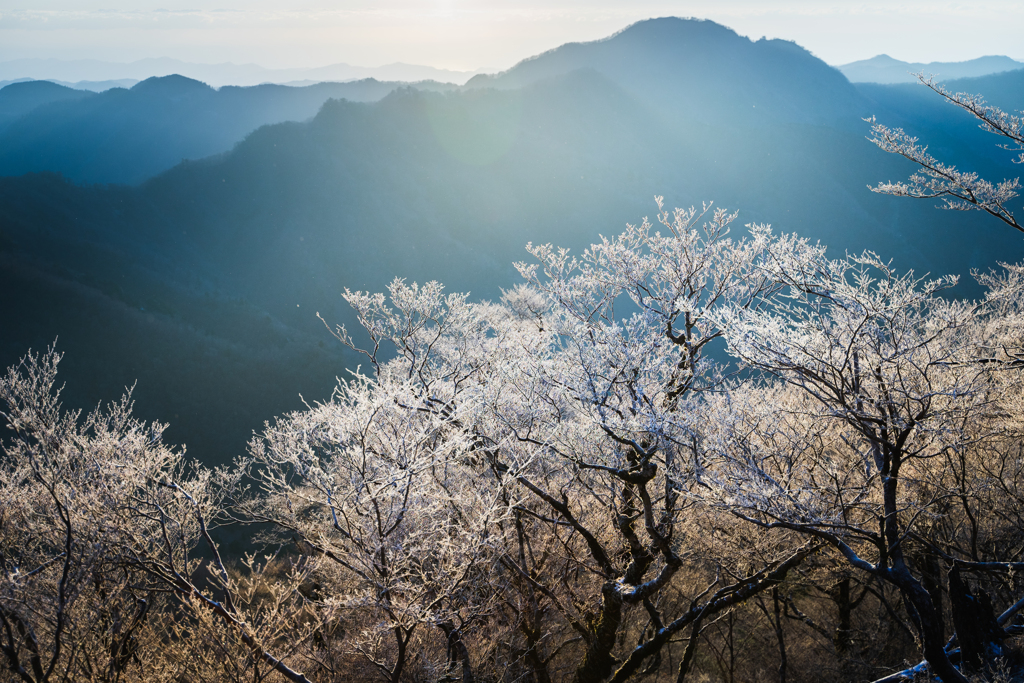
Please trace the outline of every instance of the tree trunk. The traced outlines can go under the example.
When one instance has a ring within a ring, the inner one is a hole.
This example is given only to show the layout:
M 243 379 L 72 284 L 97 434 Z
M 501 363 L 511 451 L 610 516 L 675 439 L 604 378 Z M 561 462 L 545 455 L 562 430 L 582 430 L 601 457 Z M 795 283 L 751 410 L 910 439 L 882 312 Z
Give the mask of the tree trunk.
M 391 683 L 400 683 L 403 671 L 404 672 L 407 645 L 411 634 L 411 630 L 406 630 L 397 625 L 392 628 L 396 643 L 397 651 L 395 664 L 390 674 L 391 679 Z
M 939 622 L 939 627 L 942 631 L 945 640 L 946 630 L 943 615 L 943 608 L 941 578 L 941 570 L 937 555 L 926 550 L 917 558 L 919 565 L 922 584 L 930 596 L 938 614 Z
M 616 582 L 608 581 L 602 588 L 603 599 L 601 613 L 594 628 L 583 659 L 575 673 L 574 683 L 599 683 L 610 676 L 616 661 L 612 653 L 621 622 L 622 612 L 622 599 L 618 592 Z
M 787 677 L 787 657 L 783 627 L 780 601 L 777 587 L 772 588 L 772 594 L 774 613 L 774 626 L 780 654 L 779 679 L 779 683 L 786 683 Z
M 677 679 L 676 683 L 683 683 L 688 672 L 695 652 L 701 631 L 702 623 L 702 617 L 698 616 L 694 622 L 691 631 L 690 637 L 678 670 Z
M 899 589 L 916 611 L 917 624 L 923 645 L 923 654 L 933 674 L 944 683 L 969 683 L 966 679 L 949 660 L 944 648 L 944 637 L 941 618 L 929 594 L 922 584 L 914 577 L 903 562 L 889 570 L 889 578 Z
M 457 663 L 461 663 L 461 677 L 462 683 L 474 683 L 474 679 L 470 661 L 469 652 L 461 638 L 461 632 L 450 622 L 443 622 L 438 625 L 444 633 L 447 639 L 449 665 Z
M 853 606 L 851 594 L 851 579 L 847 577 L 840 581 L 834 594 L 833 599 L 837 607 L 838 615 L 837 626 L 833 638 L 833 643 L 837 654 L 842 661 L 849 658 L 851 648 L 852 616 Z
M 979 589 L 976 596 L 961 578 L 958 571 L 954 566 L 949 573 L 949 593 L 953 622 L 961 652 L 962 669 L 969 671 L 977 671 L 1002 654 L 1001 641 L 1005 636 L 1005 632 L 998 624 L 988 595 Z
M 541 655 L 540 649 L 542 641 L 540 628 L 524 624 L 521 628 L 526 637 L 526 649 L 524 654 L 524 658 L 529 669 L 533 676 L 534 683 L 551 683 L 551 680 L 546 663 Z M 540 623 L 540 618 L 535 621 Z

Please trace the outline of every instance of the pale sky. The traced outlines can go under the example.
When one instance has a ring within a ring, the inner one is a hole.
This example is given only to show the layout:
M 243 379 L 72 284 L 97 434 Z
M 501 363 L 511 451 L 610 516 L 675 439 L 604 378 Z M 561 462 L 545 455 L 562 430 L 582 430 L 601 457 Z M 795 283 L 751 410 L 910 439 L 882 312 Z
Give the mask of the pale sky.
M 959 2 L 796 0 L 773 2 L 734 0 L 695 2 L 687 0 L 636 0 L 628 3 L 603 0 L 342 0 L 332 3 L 315 0 L 30 0 L 0 0 L 0 61 L 24 58 L 95 59 L 124 62 L 150 57 L 169 57 L 195 62 L 250 62 L 273 68 L 320 66 L 340 62 L 369 67 L 400 61 L 460 70 L 508 68 L 519 60 L 572 41 L 586 41 L 605 37 L 637 20 L 660 16 L 709 18 L 755 40 L 763 36 L 793 40 L 830 64 L 841 64 L 883 53 L 907 61 L 958 61 L 997 53 L 1024 61 L 1024 0 L 980 0 Z

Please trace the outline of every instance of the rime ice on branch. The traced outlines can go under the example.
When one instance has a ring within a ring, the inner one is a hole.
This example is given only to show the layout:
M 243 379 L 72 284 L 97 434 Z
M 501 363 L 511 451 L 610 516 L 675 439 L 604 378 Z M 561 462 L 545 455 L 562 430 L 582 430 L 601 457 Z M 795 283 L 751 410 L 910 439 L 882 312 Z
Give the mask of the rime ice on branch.
M 980 177 L 978 173 L 960 171 L 955 166 L 944 163 L 929 155 L 927 146 L 920 146 L 917 139 L 899 128 L 891 129 L 879 123 L 873 117 L 867 120 L 872 124 L 870 140 L 884 151 L 900 155 L 918 165 L 921 169 L 912 175 L 908 182 L 885 182 L 869 188 L 874 192 L 896 196 L 918 198 L 941 198 L 944 208 L 954 210 L 981 210 L 1024 233 L 1024 229 L 1008 207 L 1008 202 L 1017 197 L 1020 186 L 1019 179 L 1015 178 L 994 183 Z M 967 111 L 979 121 L 982 129 L 1009 140 L 999 147 L 1019 154 L 1014 163 L 1024 163 L 1024 122 L 1019 115 L 1009 114 L 996 107 L 986 104 L 982 96 L 962 92 L 952 93 L 932 78 L 919 73 L 917 79 L 949 102 Z

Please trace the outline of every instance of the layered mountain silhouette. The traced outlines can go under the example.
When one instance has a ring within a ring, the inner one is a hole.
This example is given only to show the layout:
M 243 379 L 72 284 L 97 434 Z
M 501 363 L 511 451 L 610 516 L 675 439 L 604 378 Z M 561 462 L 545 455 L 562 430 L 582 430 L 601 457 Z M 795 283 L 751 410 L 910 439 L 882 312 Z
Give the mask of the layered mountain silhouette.
M 83 90 L 93 92 L 102 92 L 114 88 L 130 88 L 140 81 L 137 79 L 118 79 L 98 81 L 91 80 L 65 81 L 54 79 L 42 79 L 48 82 L 63 86 L 77 90 Z M 30 82 L 40 80 L 31 78 L 17 78 L 19 79 L 0 80 L 0 89 L 14 83 Z
M 862 60 L 839 66 L 838 69 L 853 83 L 874 83 L 887 84 L 916 82 L 915 73 L 923 73 L 936 76 L 942 81 L 983 76 L 996 73 L 1024 69 L 1024 62 L 1017 61 L 1005 56 L 987 56 L 960 62 L 941 62 L 919 63 L 904 62 L 883 54 L 866 60 Z
M 857 90 L 871 101 L 885 107 L 908 122 L 918 121 L 918 125 L 934 127 L 938 136 L 952 131 L 958 137 L 963 133 L 957 126 L 957 122 L 969 121 L 960 110 L 946 103 L 915 81 L 913 84 L 857 84 Z M 941 81 L 942 85 L 952 92 L 965 92 L 982 95 L 987 102 L 1009 112 L 1020 110 L 1024 105 L 1024 68 L 977 77 Z M 972 140 L 995 140 L 990 135 L 973 137 Z
M 188 442 L 203 459 L 220 462 L 240 451 L 249 432 L 270 416 L 329 395 L 335 377 L 358 363 L 329 336 L 317 314 L 331 323 L 352 323 L 340 294 L 345 288 L 382 291 L 394 277 L 445 282 L 450 291 L 471 291 L 476 299 L 496 297 L 519 280 L 511 263 L 523 259 L 525 242 L 550 242 L 577 249 L 655 213 L 653 195 L 664 195 L 667 206 L 714 203 L 740 212 L 740 222 L 762 222 L 827 243 L 833 251 L 873 249 L 918 272 L 961 273 L 1024 257 L 1022 240 L 975 215 L 935 211 L 930 203 L 902 201 L 869 193 L 866 185 L 908 176 L 909 164 L 879 151 L 865 139 L 871 114 L 935 142 L 934 153 L 998 178 L 1019 173 L 1001 149 L 966 116 L 920 86 L 854 87 L 839 73 L 791 42 L 747 40 L 712 22 L 669 19 L 641 22 L 604 41 L 563 46 L 490 78 L 478 77 L 461 89 L 438 92 L 416 87 L 393 90 L 377 102 L 328 99 L 311 120 L 261 126 L 224 154 L 179 165 L 134 187 L 88 187 L 48 172 L 0 179 L 0 269 L 5 327 L 0 336 L 0 361 L 8 365 L 30 345 L 38 348 L 58 336 L 68 354 L 68 401 L 88 406 L 139 379 L 136 397 L 141 414 L 171 421 L 170 438 Z M 154 87 L 178 116 L 211 116 L 201 103 L 222 94 L 190 81 L 155 79 L 114 95 L 144 95 Z M 1008 74 L 983 83 L 1008 101 L 1022 91 Z M 117 118 L 112 103 L 95 121 Z M 154 149 L 179 143 L 155 137 Z
M 250 86 L 272 83 L 289 85 L 330 81 L 337 82 L 371 79 L 386 81 L 416 82 L 429 80 L 462 84 L 478 71 L 458 71 L 413 64 L 395 63 L 374 67 L 367 67 L 338 63 L 321 67 L 273 69 L 253 64 L 220 63 L 216 64 L 188 62 L 170 58 L 149 58 L 127 63 L 122 63 L 88 59 L 70 60 L 29 58 L 0 62 L 0 79 L 13 80 L 26 78 L 54 80 L 69 82 L 107 81 L 131 79 L 138 81 L 155 76 L 181 75 L 219 87 L 227 85 Z
M 214 88 L 179 75 L 149 78 L 128 89 L 116 88 L 95 94 L 42 81 L 12 84 L 0 90 L 0 175 L 19 175 L 30 172 L 55 171 L 76 182 L 136 184 L 187 159 L 198 159 L 225 152 L 249 133 L 265 124 L 310 119 L 329 98 L 343 98 L 352 101 L 376 101 L 400 85 L 370 79 L 345 83 L 324 83 L 303 87 L 272 85 Z M 420 83 L 419 88 L 441 90 L 452 87 L 436 83 Z
M 11 84 L 0 89 L 0 131 L 11 123 L 25 116 L 40 106 L 53 103 L 73 101 L 78 102 L 94 95 L 90 92 L 74 89 L 47 81 L 26 81 Z

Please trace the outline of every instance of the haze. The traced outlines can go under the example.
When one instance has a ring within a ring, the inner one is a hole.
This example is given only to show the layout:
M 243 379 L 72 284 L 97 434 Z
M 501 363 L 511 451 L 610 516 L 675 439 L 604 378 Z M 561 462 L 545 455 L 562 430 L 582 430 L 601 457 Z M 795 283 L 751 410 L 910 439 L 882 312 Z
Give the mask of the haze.
M 257 0 L 216 2 L 185 0 L 112 1 L 98 8 L 91 2 L 55 0 L 29 8 L 23 0 L 4 0 L 0 9 L 0 61 L 24 58 L 95 59 L 124 62 L 153 57 L 170 57 L 195 62 L 252 62 L 271 68 L 309 67 L 341 62 L 369 66 L 400 62 L 463 70 L 508 68 L 521 59 L 568 42 L 600 39 L 635 21 L 655 16 L 690 16 L 711 19 L 754 39 L 764 36 L 796 41 L 830 64 L 842 64 L 883 53 L 908 61 L 960 61 L 997 53 L 1023 59 L 1024 3 L 998 0 L 989 2 L 847 2 L 808 0 L 768 3 L 746 0 L 713 3 L 685 1 L 649 0 L 631 3 L 572 0 L 511 2 L 507 0 L 385 0 L 350 0 L 340 3 Z

